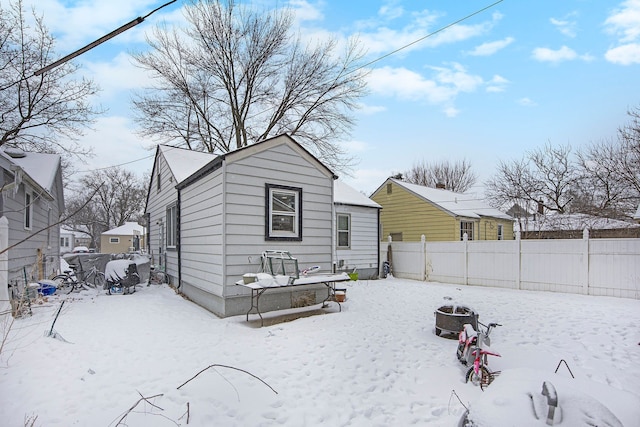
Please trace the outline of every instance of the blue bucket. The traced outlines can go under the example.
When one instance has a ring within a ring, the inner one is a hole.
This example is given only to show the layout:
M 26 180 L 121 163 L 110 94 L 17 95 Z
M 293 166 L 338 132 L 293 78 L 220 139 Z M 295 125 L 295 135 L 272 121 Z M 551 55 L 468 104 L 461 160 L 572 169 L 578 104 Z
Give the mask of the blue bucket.
M 56 292 L 57 288 L 54 284 L 48 283 L 39 282 L 38 293 L 44 296 L 48 296 L 53 294 Z

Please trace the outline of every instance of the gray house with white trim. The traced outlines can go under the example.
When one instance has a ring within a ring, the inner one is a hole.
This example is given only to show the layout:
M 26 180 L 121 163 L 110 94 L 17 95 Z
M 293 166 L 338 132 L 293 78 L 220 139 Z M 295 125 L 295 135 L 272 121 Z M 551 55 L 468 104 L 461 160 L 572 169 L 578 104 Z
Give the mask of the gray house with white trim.
M 334 207 L 336 216 L 335 229 L 336 242 L 335 247 L 335 255 L 336 271 L 357 272 L 359 279 L 377 279 L 379 274 L 379 264 L 380 218 L 380 211 L 382 207 L 377 203 L 340 180 L 335 180 L 334 185 Z
M 7 256 L 3 262 L 0 258 L 0 274 L 1 286 L 15 282 L 23 283 L 25 277 L 30 281 L 48 277 L 59 269 L 60 244 L 60 228 L 54 225 L 59 221 L 64 210 L 64 200 L 60 156 L 53 154 L 25 152 L 19 149 L 2 147 L 0 151 L 0 186 L 2 194 L 0 198 L 0 217 L 5 218 L 8 236 L 6 246 L 11 248 L 1 256 Z
M 155 264 L 161 265 L 179 291 L 196 303 L 223 317 L 246 313 L 250 306 L 250 290 L 234 284 L 246 273 L 259 271 L 261 253 L 266 250 L 286 250 L 297 258 L 300 268 L 318 265 L 325 273 L 332 270 L 334 248 L 333 223 L 334 173 L 288 135 L 281 135 L 219 156 L 158 145 L 146 204 L 149 250 Z M 309 305 L 321 302 L 326 296 L 326 288 L 322 285 L 299 291 L 284 290 L 271 292 L 261 299 L 261 311 L 299 307 L 304 300 Z

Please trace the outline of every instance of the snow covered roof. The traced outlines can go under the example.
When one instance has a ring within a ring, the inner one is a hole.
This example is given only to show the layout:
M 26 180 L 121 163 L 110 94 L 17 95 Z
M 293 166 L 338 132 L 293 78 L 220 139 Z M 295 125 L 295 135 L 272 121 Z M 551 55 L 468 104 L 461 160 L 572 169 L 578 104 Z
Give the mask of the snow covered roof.
M 127 222 L 123 225 L 115 228 L 102 233 L 104 235 L 125 235 L 144 234 L 145 228 L 135 222 Z
M 363 194 L 354 189 L 354 188 L 339 180 L 334 180 L 334 203 L 340 204 L 362 206 L 380 208 L 382 207 L 380 205 Z
M 163 155 L 177 183 L 180 183 L 217 157 L 216 155 L 209 153 L 174 147 L 163 145 L 159 145 L 159 148 Z
M 443 189 L 434 188 L 410 183 L 391 178 L 388 180 L 402 187 L 420 197 L 434 204 L 456 216 L 472 218 L 489 217 L 512 220 L 512 217 L 499 210 L 492 207 L 480 200 L 474 195 L 453 192 Z
M 529 231 L 583 230 L 586 228 L 590 230 L 610 230 L 615 229 L 638 228 L 640 224 L 636 224 L 625 221 L 579 213 L 567 214 L 560 214 L 555 212 L 535 216 L 535 220 L 529 220 L 524 224 L 524 228 Z
M 11 163 L 23 169 L 32 180 L 46 191 L 51 193 L 55 184 L 56 174 L 60 165 L 60 156 L 56 154 L 26 152 L 16 149 L 2 147 L 0 154 Z M 18 155 L 10 155 L 10 153 L 18 153 Z

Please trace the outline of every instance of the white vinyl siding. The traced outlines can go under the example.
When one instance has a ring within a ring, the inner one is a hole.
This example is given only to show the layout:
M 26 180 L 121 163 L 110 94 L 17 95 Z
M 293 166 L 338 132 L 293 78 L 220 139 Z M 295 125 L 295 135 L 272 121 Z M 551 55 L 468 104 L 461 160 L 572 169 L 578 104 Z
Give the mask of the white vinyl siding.
M 337 265 L 342 265 L 345 270 L 351 271 L 355 268 L 361 270 L 378 267 L 378 209 L 376 208 L 362 206 L 342 205 L 338 204 L 335 208 L 337 215 L 348 215 L 350 219 L 350 248 L 341 248 L 337 247 L 335 260 Z

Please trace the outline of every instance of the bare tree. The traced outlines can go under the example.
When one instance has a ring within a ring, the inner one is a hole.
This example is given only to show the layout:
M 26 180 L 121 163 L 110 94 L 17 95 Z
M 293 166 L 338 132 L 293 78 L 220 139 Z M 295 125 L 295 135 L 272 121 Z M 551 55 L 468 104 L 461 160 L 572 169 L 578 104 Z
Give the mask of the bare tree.
M 67 211 L 74 211 L 78 206 L 87 205 L 65 223 L 66 227 L 74 231 L 83 232 L 91 235 L 94 246 L 99 240 L 100 234 L 112 228 L 120 226 L 129 221 L 140 221 L 143 216 L 147 185 L 144 181 L 136 177 L 132 172 L 117 167 L 96 171 L 87 175 L 80 180 L 81 189 L 69 201 L 66 207 Z M 87 203 L 87 198 L 92 198 L 91 202 Z
M 494 206 L 504 207 L 506 203 L 518 203 L 525 208 L 541 203 L 546 209 L 563 213 L 567 210 L 573 199 L 572 191 L 575 187 L 579 177 L 577 169 L 571 158 L 571 147 L 567 146 L 554 147 L 548 143 L 541 149 L 537 149 L 530 152 L 521 160 L 509 162 L 500 162 L 497 173 L 485 182 L 486 190 L 485 195 Z
M 34 23 L 32 27 L 27 24 L 22 0 L 8 3 L 8 8 L 0 8 L 0 145 L 9 145 L 22 148 L 26 151 L 45 152 L 70 152 L 78 156 L 90 154 L 90 151 L 79 146 L 75 141 L 82 133 L 83 128 L 90 124 L 100 111 L 89 106 L 88 99 L 97 92 L 97 88 L 91 80 L 73 78 L 79 67 L 69 62 L 36 77 L 35 72 L 57 59 L 54 51 L 55 41 L 46 28 L 42 18 L 33 12 Z
M 292 32 L 292 13 L 288 10 L 258 11 L 236 5 L 235 1 L 191 0 L 184 10 L 189 28 L 179 29 L 157 26 L 148 42 L 152 50 L 133 55 L 138 65 L 152 73 L 158 85 L 136 95 L 134 102 L 142 135 L 149 136 L 194 150 L 223 153 L 284 133 L 290 134 L 329 166 L 338 169 L 347 168 L 353 161 L 344 148 L 336 142 L 348 135 L 354 123 L 351 113 L 357 106 L 357 102 L 366 92 L 363 68 L 359 68 L 362 53 L 357 42 L 349 42 L 343 55 L 336 55 L 337 41 L 331 40 L 305 46 Z
M 437 162 L 429 164 L 423 160 L 414 164 L 408 171 L 404 172 L 404 179 L 408 182 L 430 187 L 435 187 L 439 184 L 443 185 L 445 189 L 455 192 L 463 193 L 470 189 L 476 182 L 477 178 L 476 174 L 472 171 L 471 164 L 465 159 L 453 163 L 448 161 Z
M 640 198 L 640 106 L 628 111 L 630 122 L 618 130 L 618 134 L 621 145 L 621 169 L 620 171 L 621 177 L 631 188 L 635 189 L 636 195 Z

